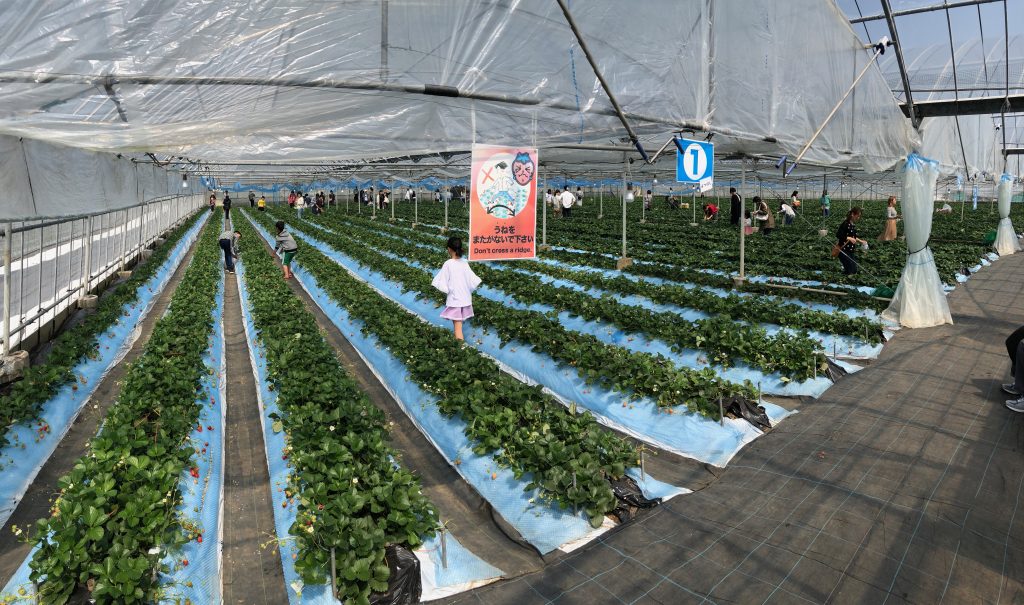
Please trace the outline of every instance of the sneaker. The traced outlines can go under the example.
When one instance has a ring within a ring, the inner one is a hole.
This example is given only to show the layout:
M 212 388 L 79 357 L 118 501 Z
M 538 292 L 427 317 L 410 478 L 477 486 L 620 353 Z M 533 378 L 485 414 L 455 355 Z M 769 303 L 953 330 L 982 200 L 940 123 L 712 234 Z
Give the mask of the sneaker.
M 1015 412 L 1024 413 L 1024 397 L 1013 400 L 1008 400 L 1005 404 L 1008 409 Z
M 1001 385 L 1002 390 L 1006 393 L 1012 395 L 1020 397 L 1023 394 L 1016 388 L 1015 383 L 1006 383 Z
M 233 274 L 236 272 L 233 270 L 229 269 L 228 268 L 227 273 Z

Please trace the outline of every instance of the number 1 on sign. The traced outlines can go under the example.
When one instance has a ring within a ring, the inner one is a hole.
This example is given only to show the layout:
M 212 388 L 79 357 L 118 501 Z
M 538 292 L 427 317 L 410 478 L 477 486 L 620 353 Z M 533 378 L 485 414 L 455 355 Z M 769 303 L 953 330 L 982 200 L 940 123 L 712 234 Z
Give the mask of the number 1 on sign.
M 691 180 L 698 180 L 703 176 L 707 169 L 707 158 L 704 150 L 700 145 L 694 144 L 690 144 L 686 149 L 684 164 L 684 169 Z

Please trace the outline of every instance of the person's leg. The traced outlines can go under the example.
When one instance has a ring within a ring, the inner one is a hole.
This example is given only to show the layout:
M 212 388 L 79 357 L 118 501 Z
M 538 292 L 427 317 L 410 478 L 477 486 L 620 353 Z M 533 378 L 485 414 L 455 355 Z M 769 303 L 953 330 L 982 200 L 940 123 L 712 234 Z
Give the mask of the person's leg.
M 1006 340 L 1006 346 L 1011 364 L 1011 375 L 1015 375 L 1015 367 L 1017 356 L 1018 346 L 1024 339 L 1024 325 L 1012 333 Z
M 1017 393 L 1024 394 L 1024 340 L 1018 343 L 1015 353 L 1015 359 L 1013 363 L 1013 374 L 1015 379 L 1014 382 Z
M 231 252 L 231 242 L 228 240 L 220 240 L 219 244 L 222 249 L 224 253 L 225 265 L 226 270 L 230 272 L 234 270 L 233 264 L 233 260 Z
M 459 320 L 453 320 L 454 333 L 456 340 L 462 341 L 464 340 L 463 333 L 463 322 Z

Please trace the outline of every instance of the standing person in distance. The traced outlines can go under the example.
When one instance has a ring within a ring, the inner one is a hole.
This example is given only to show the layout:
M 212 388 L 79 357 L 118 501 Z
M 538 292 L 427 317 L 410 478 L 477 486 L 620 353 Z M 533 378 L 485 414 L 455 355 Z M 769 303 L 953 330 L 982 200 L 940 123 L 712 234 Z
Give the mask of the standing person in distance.
M 257 207 L 258 211 L 265 212 L 266 208 L 266 203 L 265 196 L 261 195 L 257 203 Z
M 853 207 L 848 213 L 846 219 L 839 227 L 837 231 L 837 245 L 840 248 L 838 256 L 843 268 L 844 275 L 852 275 L 858 272 L 858 264 L 856 260 L 855 250 L 858 244 L 866 244 L 866 241 L 858 238 L 855 223 L 861 216 L 861 209 L 858 207 Z
M 653 199 L 653 194 L 651 189 L 647 189 L 643 196 L 643 202 L 645 210 L 651 210 L 652 203 Z
M 230 221 L 230 213 L 232 202 L 229 195 L 226 191 L 223 202 L 224 217 L 226 221 Z
M 794 190 L 791 195 L 790 206 L 795 210 L 801 206 L 801 201 L 799 198 L 799 192 L 796 190 Z
M 584 194 L 581 186 L 578 186 L 575 194 L 576 202 L 576 206 L 582 207 L 584 199 Z
M 768 236 L 775 229 L 775 219 L 774 214 L 769 208 L 767 203 L 758 196 L 754 196 L 753 201 L 755 208 L 755 213 L 754 218 L 758 220 L 760 224 L 760 230 L 764 236 Z
M 563 211 L 563 217 L 568 218 L 571 216 L 571 209 L 575 202 L 575 196 L 567 189 L 560 194 L 559 198 Z
M 468 262 L 462 258 L 463 252 L 461 239 L 453 236 L 448 239 L 447 250 L 450 258 L 443 265 L 441 269 L 431 282 L 433 286 L 446 295 L 446 305 L 440 316 L 452 321 L 456 340 L 463 341 L 463 322 L 473 316 L 472 299 L 471 293 L 480 285 L 481 280 L 472 270 Z
M 302 212 L 306 205 L 304 196 L 300 194 L 296 196 L 294 206 L 297 212 L 297 216 L 300 220 L 302 217 Z
M 239 231 L 228 229 L 223 231 L 219 238 L 219 244 L 224 253 L 226 272 L 234 274 L 234 261 L 239 258 L 239 251 L 238 244 L 241 235 Z
M 733 225 L 738 225 L 740 224 L 742 209 L 742 199 L 734 187 L 730 187 L 731 202 L 730 207 L 730 223 Z
M 822 213 L 824 218 L 828 218 L 830 215 L 830 206 L 831 202 L 829 194 L 827 189 L 824 189 L 820 201 Z
M 211 212 L 211 213 L 215 210 L 216 204 L 216 198 L 215 193 L 211 193 L 209 200 L 209 208 Z
M 298 250 L 297 245 L 294 239 L 286 229 L 284 221 L 277 221 L 275 225 L 277 232 L 275 239 L 275 252 L 281 252 L 282 256 L 282 264 L 284 279 L 290 279 L 292 275 L 290 269 L 290 265 L 294 257 Z
M 437 204 L 441 202 L 441 193 L 439 188 L 436 188 L 434 192 L 434 200 Z
M 897 201 L 895 196 L 889 196 L 886 211 L 886 218 L 884 230 L 878 239 L 881 241 L 894 241 L 897 237 L 897 222 L 900 217 L 896 208 Z
M 328 196 L 328 207 L 332 207 L 336 205 L 336 196 L 334 191 L 330 189 Z
M 251 209 L 256 207 L 256 199 L 254 193 L 255 192 L 250 191 L 248 195 L 248 199 L 250 204 Z

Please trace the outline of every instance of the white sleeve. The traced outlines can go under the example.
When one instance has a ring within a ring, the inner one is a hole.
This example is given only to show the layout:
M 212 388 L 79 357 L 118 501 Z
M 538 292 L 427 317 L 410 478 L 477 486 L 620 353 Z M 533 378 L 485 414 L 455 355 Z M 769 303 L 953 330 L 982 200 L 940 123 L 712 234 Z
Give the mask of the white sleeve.
M 434 287 L 443 293 L 448 294 L 449 290 L 449 286 L 448 285 L 450 272 L 448 263 L 446 262 L 432 280 L 432 286 Z
M 467 278 L 467 282 L 471 291 L 473 291 L 483 282 L 473 271 L 470 265 L 467 262 L 466 269 L 468 273 Z

